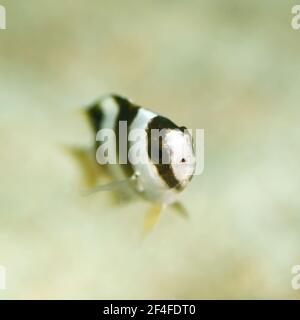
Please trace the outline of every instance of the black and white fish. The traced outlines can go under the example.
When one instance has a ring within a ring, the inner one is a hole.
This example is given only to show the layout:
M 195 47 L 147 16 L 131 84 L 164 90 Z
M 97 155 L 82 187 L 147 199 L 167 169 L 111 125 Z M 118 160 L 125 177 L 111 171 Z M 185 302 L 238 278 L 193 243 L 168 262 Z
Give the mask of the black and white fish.
M 158 218 L 161 211 L 168 205 L 174 205 L 179 208 L 177 201 L 178 196 L 192 179 L 196 164 L 192 138 L 186 127 L 179 127 L 170 120 L 147 109 L 140 106 L 136 105 L 124 97 L 117 95 L 107 95 L 94 102 L 85 109 L 95 137 L 100 129 L 111 129 L 115 132 L 117 142 L 115 146 L 119 161 L 118 164 L 110 164 L 109 168 L 116 181 L 108 185 L 97 187 L 92 191 L 97 191 L 108 190 L 120 185 L 128 184 L 133 191 L 154 204 L 150 212 L 146 228 L 150 228 Z M 126 159 L 120 155 L 118 145 L 126 144 L 129 150 L 133 142 L 128 140 L 128 135 L 119 135 L 119 123 L 126 120 L 128 132 L 133 129 L 138 129 L 143 130 L 145 134 L 143 139 L 140 143 L 140 151 L 146 160 L 142 163 L 137 163 L 133 164 L 128 157 L 128 153 L 126 153 Z M 152 147 L 154 143 L 159 143 L 159 152 L 158 159 L 153 159 Z M 157 142 L 157 136 L 151 134 L 156 129 L 164 132 Z M 167 164 L 162 162 L 162 154 L 166 154 L 168 158 Z M 96 140 L 95 145 L 96 151 L 102 143 Z

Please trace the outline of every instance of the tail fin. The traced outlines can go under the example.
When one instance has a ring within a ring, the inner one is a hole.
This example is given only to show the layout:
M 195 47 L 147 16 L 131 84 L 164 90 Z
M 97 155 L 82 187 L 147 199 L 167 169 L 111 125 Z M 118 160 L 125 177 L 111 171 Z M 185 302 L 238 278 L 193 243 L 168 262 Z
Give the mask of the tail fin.
M 93 157 L 93 152 L 92 154 L 91 150 L 79 147 L 69 146 L 63 146 L 64 151 L 67 153 L 77 161 L 83 172 L 85 185 L 89 188 L 93 187 L 97 184 L 99 176 L 99 168 L 102 166 L 97 165 L 96 161 Z

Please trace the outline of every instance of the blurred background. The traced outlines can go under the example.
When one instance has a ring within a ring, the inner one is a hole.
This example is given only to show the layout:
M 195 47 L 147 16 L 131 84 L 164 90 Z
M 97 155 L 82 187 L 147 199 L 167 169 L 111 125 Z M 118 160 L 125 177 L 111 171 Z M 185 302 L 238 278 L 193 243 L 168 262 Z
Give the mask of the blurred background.
M 299 137 L 300 32 L 291 28 L 291 9 L 295 1 L 254 0 L 248 1 L 229 0 L 195 1 L 99 1 L 1 0 L 7 11 L 7 30 L 0 30 L 0 264 L 7 268 L 7 290 L 0 292 L 0 299 L 75 298 L 89 299 L 128 298 L 178 299 L 223 298 L 300 298 L 300 292 L 291 288 L 291 267 L 300 263 L 300 208 Z M 150 205 L 140 200 L 125 204 L 112 204 L 106 192 L 86 198 L 80 196 L 82 176 L 78 163 L 63 151 L 62 145 L 90 146 L 93 138 L 87 123 L 76 114 L 81 107 L 107 92 L 116 92 L 168 117 L 178 124 L 205 130 L 205 167 L 203 175 L 195 177 L 181 198 L 190 215 L 188 221 L 168 210 L 151 234 L 143 241 L 140 236 L 144 214 Z

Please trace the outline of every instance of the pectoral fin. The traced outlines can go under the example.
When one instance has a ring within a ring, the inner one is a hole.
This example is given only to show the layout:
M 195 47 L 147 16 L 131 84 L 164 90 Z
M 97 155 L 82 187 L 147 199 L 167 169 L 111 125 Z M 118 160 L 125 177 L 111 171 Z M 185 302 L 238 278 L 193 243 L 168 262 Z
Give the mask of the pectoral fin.
M 175 209 L 173 210 L 183 218 L 186 219 L 190 218 L 189 217 L 189 215 L 187 210 L 180 202 L 176 202 L 171 205 L 172 210 L 173 209 Z
M 97 186 L 83 193 L 84 196 L 87 196 L 97 192 L 108 191 L 119 189 L 123 188 L 135 182 L 136 177 L 134 176 L 130 177 L 130 178 L 118 181 L 116 181 L 103 185 Z

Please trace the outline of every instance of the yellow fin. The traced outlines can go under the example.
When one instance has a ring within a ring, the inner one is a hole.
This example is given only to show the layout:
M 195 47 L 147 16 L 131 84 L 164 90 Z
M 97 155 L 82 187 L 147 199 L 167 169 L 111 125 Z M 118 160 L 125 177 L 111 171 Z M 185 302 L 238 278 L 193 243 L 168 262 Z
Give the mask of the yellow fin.
M 143 234 L 144 237 L 152 230 L 158 221 L 163 210 L 165 209 L 166 205 L 162 203 L 156 203 L 148 210 L 144 219 Z
M 97 184 L 99 176 L 100 170 L 100 166 L 93 157 L 93 154 L 90 149 L 88 149 L 80 147 L 68 146 L 64 146 L 64 151 L 66 152 L 74 158 L 78 162 L 80 167 L 82 171 L 83 172 L 85 185 L 90 188 L 95 186 Z

